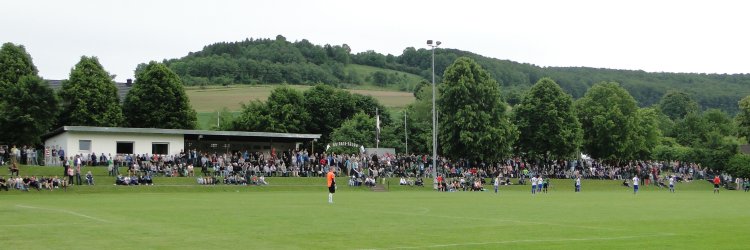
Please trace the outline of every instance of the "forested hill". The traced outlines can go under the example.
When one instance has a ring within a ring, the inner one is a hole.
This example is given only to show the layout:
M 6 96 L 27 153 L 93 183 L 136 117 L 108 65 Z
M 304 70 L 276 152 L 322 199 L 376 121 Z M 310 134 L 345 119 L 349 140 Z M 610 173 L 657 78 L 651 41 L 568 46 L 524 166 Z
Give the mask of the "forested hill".
M 430 80 L 431 64 L 431 52 L 427 49 L 405 48 L 401 55 L 382 54 L 372 51 L 352 54 L 349 45 L 316 45 L 307 40 L 291 42 L 279 35 L 274 39 L 248 39 L 237 42 L 221 42 L 206 46 L 201 51 L 193 52 L 182 58 L 167 60 L 167 64 L 180 76 L 186 85 L 242 83 L 275 83 L 308 84 L 323 83 L 337 85 L 342 83 L 353 84 L 371 83 L 381 85 L 394 85 L 403 90 L 411 90 L 416 75 Z M 460 50 L 436 49 L 436 72 L 439 78 L 445 68 L 457 58 L 463 56 L 471 57 L 488 70 L 501 86 L 506 100 L 512 104 L 517 103 L 521 93 L 542 77 L 550 77 L 575 98 L 581 97 L 592 84 L 606 81 L 618 82 L 634 96 L 641 106 L 648 106 L 658 102 L 668 90 L 678 90 L 688 93 L 705 108 L 718 108 L 733 114 L 737 112 L 737 103 L 741 98 L 750 94 L 750 74 L 744 74 L 649 73 L 642 71 L 604 69 L 580 67 L 540 67 L 535 65 L 491 58 Z M 364 71 L 355 65 L 366 65 L 384 70 Z

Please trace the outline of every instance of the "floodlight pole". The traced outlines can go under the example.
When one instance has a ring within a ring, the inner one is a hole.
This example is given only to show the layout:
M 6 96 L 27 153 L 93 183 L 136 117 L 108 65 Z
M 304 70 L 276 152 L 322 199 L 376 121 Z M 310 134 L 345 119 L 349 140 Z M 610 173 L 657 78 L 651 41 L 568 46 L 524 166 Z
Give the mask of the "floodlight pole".
M 408 111 L 404 110 L 404 120 L 405 144 L 405 155 L 408 155 L 408 138 L 407 121 L 407 112 Z
M 436 94 L 435 85 L 436 87 L 435 78 L 435 50 L 441 43 L 440 41 L 436 41 L 433 45 L 433 40 L 427 40 L 427 45 L 431 47 L 432 53 L 432 101 L 433 135 L 433 151 L 432 164 L 433 168 L 432 175 L 433 173 L 433 178 L 437 176 L 437 127 L 436 104 Z

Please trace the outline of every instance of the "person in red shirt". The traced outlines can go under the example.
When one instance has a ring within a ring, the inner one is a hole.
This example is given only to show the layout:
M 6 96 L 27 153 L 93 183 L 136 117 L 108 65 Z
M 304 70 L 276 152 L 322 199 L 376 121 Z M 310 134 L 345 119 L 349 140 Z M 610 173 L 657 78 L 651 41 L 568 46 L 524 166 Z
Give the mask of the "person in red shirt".
M 327 174 L 327 185 L 329 192 L 328 201 L 329 203 L 333 203 L 333 194 L 335 193 L 336 187 L 335 178 L 334 169 L 332 166 L 330 169 L 329 167 L 329 171 Z
M 719 193 L 719 187 L 721 183 L 721 181 L 718 175 L 713 179 L 714 187 L 714 193 Z

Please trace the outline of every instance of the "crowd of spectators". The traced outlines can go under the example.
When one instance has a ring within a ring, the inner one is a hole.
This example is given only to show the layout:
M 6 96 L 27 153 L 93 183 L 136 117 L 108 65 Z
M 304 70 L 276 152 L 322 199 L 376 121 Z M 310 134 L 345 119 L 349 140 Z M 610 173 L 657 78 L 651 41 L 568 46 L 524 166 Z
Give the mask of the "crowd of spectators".
M 375 186 L 381 177 L 398 177 L 401 185 L 423 185 L 422 178 L 434 178 L 436 190 L 482 190 L 488 179 L 499 177 L 500 185 L 512 185 L 525 184 L 531 175 L 539 175 L 545 178 L 568 179 L 594 179 L 625 180 L 637 175 L 644 185 L 664 183 L 667 175 L 674 175 L 677 181 L 692 181 L 696 179 L 707 179 L 718 174 L 729 183 L 737 183 L 731 176 L 713 171 L 709 168 L 698 164 L 675 161 L 631 161 L 617 164 L 602 162 L 586 158 L 566 161 L 527 161 L 517 158 L 491 163 L 439 157 L 437 168 L 433 172 L 432 159 L 427 155 L 359 154 L 311 153 L 306 150 L 291 150 L 279 152 L 257 152 L 241 151 L 221 153 L 209 153 L 192 150 L 173 155 L 141 154 L 120 154 L 116 155 L 91 153 L 66 156 L 63 150 L 53 147 L 43 149 L 44 165 L 63 165 L 65 169 L 62 179 L 68 178 L 68 183 L 82 185 L 80 166 L 107 166 L 109 176 L 116 177 L 116 183 L 121 185 L 152 184 L 152 177 L 194 177 L 201 184 L 265 185 L 265 177 L 322 177 L 331 168 L 335 168 L 337 176 L 348 176 L 350 186 Z M 18 147 L 14 146 L 10 149 L 0 148 L 0 164 L 8 157 L 12 163 L 8 167 L 10 173 L 16 177 L 20 174 L 16 162 L 23 164 L 39 164 L 36 150 L 27 146 Z M 93 185 L 93 177 L 88 173 L 85 180 L 88 185 Z M 120 173 L 122 168 L 127 169 L 127 173 Z
M 61 189 L 66 190 L 68 186 L 68 182 L 64 178 L 60 178 L 57 176 L 39 176 L 41 177 L 33 176 L 16 177 L 10 176 L 4 178 L 0 175 L 0 190 L 8 191 L 13 190 L 28 191 L 34 189 L 38 191 L 47 190 L 51 191 L 57 189 Z

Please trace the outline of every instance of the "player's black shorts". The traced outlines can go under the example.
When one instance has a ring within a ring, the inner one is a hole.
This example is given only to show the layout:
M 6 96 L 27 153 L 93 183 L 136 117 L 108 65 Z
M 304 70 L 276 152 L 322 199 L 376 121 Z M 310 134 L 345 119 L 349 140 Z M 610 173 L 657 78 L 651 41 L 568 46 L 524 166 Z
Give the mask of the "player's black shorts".
M 335 185 L 330 185 L 332 186 L 328 187 L 329 193 L 335 193 L 336 187 L 335 189 Z
M 719 188 L 719 184 L 714 184 L 714 188 Z

